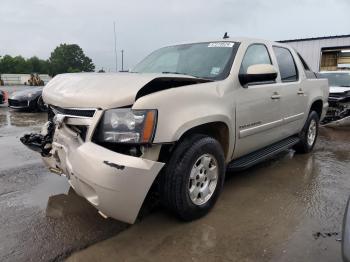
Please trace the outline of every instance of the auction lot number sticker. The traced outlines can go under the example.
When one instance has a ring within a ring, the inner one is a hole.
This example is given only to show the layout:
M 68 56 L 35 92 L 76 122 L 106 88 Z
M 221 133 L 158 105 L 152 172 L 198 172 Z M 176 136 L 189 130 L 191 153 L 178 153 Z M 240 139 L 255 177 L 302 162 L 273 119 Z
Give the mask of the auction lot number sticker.
M 224 48 L 228 47 L 229 48 L 234 46 L 234 43 L 232 42 L 216 42 L 212 43 L 209 43 L 208 47 L 220 47 Z

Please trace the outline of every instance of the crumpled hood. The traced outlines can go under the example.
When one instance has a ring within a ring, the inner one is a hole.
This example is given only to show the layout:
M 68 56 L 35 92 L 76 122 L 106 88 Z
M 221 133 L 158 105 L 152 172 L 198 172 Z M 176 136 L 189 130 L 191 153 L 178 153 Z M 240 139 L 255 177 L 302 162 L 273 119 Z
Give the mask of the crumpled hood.
M 40 94 L 42 92 L 43 88 L 41 87 L 29 87 L 24 90 L 13 92 L 10 97 L 10 99 L 14 99 L 22 97 L 26 97 L 31 93 L 36 94 L 36 93 Z
M 343 93 L 349 91 L 350 91 L 350 87 L 346 87 L 334 86 L 330 86 L 330 93 Z
M 46 104 L 69 108 L 69 107 L 78 108 L 82 107 L 89 108 L 99 108 L 106 109 L 131 105 L 134 103 L 136 94 L 141 88 L 154 79 L 160 77 L 164 77 L 164 74 L 152 74 L 130 73 L 74 73 L 70 74 L 64 74 L 56 76 L 45 86 L 43 93 L 43 98 Z M 176 75 L 167 75 L 167 77 L 179 77 Z M 193 77 L 187 77 L 190 79 Z

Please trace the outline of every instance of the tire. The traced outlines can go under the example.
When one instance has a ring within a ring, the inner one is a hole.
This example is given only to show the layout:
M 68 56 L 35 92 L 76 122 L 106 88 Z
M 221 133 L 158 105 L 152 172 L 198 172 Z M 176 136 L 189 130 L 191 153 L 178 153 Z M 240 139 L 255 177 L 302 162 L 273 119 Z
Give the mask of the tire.
M 47 111 L 47 107 L 44 102 L 42 96 L 40 95 L 37 99 L 37 103 L 36 101 L 37 106 L 37 110 L 41 112 L 45 112 Z
M 295 145 L 294 149 L 295 149 L 297 153 L 308 153 L 312 151 L 316 142 L 318 134 L 319 128 L 319 118 L 318 114 L 314 111 L 311 111 L 302 130 L 299 134 L 300 141 L 299 143 Z
M 161 178 L 160 188 L 161 200 L 164 206 L 170 210 L 179 218 L 185 221 L 189 221 L 197 219 L 207 214 L 214 205 L 223 187 L 225 172 L 225 163 L 224 154 L 221 145 L 213 138 L 202 135 L 193 135 L 179 143 L 173 152 L 166 166 Z

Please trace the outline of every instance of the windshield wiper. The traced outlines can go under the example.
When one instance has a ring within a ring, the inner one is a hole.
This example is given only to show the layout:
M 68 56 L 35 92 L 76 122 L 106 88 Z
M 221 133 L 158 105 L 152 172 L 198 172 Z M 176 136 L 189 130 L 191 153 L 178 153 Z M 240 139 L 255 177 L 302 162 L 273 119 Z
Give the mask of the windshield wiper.
M 162 74 L 178 74 L 185 75 L 193 77 L 198 78 L 198 77 L 188 74 L 179 72 L 163 71 L 165 72 L 162 72 Z
M 350 87 L 350 85 L 342 85 L 339 87 Z

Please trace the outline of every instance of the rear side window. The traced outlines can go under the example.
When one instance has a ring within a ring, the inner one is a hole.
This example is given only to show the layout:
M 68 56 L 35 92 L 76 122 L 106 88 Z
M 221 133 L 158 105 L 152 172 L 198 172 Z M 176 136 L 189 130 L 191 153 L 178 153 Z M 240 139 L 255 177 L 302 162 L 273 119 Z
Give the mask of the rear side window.
M 288 82 L 297 81 L 298 79 L 298 73 L 294 59 L 290 51 L 286 48 L 278 47 L 274 46 L 273 49 L 275 53 L 277 60 L 281 77 L 282 82 Z
M 248 47 L 241 64 L 240 73 L 243 74 L 247 73 L 247 70 L 249 66 L 259 64 L 272 64 L 271 61 L 268 51 L 265 45 L 261 44 L 254 44 Z

